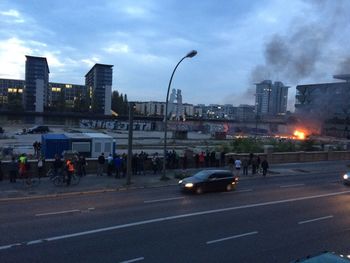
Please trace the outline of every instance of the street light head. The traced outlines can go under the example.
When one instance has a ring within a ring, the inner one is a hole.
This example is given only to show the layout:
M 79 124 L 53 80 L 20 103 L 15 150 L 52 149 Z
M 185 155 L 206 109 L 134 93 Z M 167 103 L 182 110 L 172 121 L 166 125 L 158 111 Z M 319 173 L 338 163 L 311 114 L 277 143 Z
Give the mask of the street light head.
M 195 56 L 196 56 L 197 52 L 196 50 L 193 50 L 191 51 L 185 56 L 191 58 Z

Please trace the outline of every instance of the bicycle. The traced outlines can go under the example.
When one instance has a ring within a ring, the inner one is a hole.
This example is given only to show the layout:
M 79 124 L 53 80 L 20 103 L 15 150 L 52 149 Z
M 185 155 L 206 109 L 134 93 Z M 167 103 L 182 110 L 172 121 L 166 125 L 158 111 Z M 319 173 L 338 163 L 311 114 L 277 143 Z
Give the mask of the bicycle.
M 50 179 L 56 187 L 57 186 L 62 186 L 66 185 L 67 176 L 63 173 L 62 172 L 57 174 L 56 176 L 53 172 L 53 170 Z M 70 184 L 73 185 L 78 185 L 80 181 L 80 177 L 73 173 L 71 177 L 71 181 Z
M 19 178 L 21 182 L 21 184 L 20 182 L 22 188 L 27 189 L 38 186 L 40 184 L 41 180 L 42 179 L 38 176 L 34 176 L 30 173 L 27 172 Z

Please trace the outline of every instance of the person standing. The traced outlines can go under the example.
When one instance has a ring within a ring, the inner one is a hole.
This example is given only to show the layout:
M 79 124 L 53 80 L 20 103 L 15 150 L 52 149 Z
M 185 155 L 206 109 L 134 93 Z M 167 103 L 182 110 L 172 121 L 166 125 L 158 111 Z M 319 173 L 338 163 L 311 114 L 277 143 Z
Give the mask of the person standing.
M 115 174 L 115 178 L 119 178 L 120 177 L 121 167 L 121 160 L 119 156 L 117 155 L 116 154 L 114 158 L 113 162 L 114 160 Z
M 247 158 L 244 158 L 242 162 L 243 171 L 243 175 L 246 175 L 247 177 L 248 173 L 249 162 Z
M 16 156 L 12 156 L 11 161 L 9 164 L 9 173 L 10 183 L 16 183 L 16 180 L 18 168 L 18 164 L 15 157 Z
M 26 163 L 27 165 L 27 158 L 25 154 L 22 154 L 19 158 L 19 174 L 21 178 L 24 178 L 26 174 L 27 167 Z
M 264 178 L 267 174 L 267 171 L 269 167 L 269 165 L 266 159 L 264 159 L 261 164 L 262 169 L 263 173 Z
M 67 180 L 66 185 L 68 186 L 70 185 L 72 176 L 74 172 L 74 166 L 73 162 L 69 159 L 67 159 L 66 164 Z
M 155 153 L 153 156 L 152 161 L 152 166 L 154 175 L 155 174 L 157 174 L 158 170 L 158 161 L 159 163 L 158 158 L 158 153 Z
M 108 158 L 107 156 L 107 174 L 108 176 L 112 176 L 113 169 L 114 165 L 112 154 L 109 154 Z
M 81 176 L 86 176 L 86 169 L 87 163 L 85 158 L 82 154 L 81 156 L 80 154 L 79 161 L 81 172 Z
M 55 158 L 53 165 L 54 175 L 55 177 L 61 175 L 62 175 L 63 162 L 62 161 L 59 155 L 57 154 L 56 153 Z
M 252 175 L 255 175 L 257 171 L 257 167 L 258 163 L 257 156 L 254 156 L 252 159 L 252 163 L 251 161 L 252 167 Z
M 38 173 L 38 177 L 41 178 L 44 174 L 44 159 L 41 157 L 39 157 L 37 164 Z
M 241 161 L 238 157 L 235 161 L 236 176 L 239 176 L 241 167 Z
M 103 176 L 103 172 L 105 163 L 105 159 L 104 154 L 103 152 L 98 158 L 98 163 L 97 176 Z

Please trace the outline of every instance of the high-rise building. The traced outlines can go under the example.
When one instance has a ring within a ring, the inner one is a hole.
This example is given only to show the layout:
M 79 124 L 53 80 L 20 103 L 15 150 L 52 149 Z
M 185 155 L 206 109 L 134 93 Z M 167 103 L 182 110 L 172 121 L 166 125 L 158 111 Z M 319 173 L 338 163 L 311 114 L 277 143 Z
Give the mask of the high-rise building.
M 44 110 L 44 106 L 47 106 L 48 98 L 49 69 L 47 61 L 45 57 L 26 56 L 25 71 L 25 83 L 24 94 L 23 98 L 24 108 L 26 111 L 43 112 Z
M 25 80 L 4 79 L 0 79 L 0 109 L 9 109 L 18 110 L 22 108 L 23 108 L 23 92 L 25 84 Z
M 56 109 L 64 108 L 67 109 L 78 109 L 81 111 L 88 111 L 89 109 L 88 102 L 89 104 L 88 98 L 87 89 L 85 85 L 81 85 L 62 83 L 57 83 L 49 82 L 48 99 L 48 104 L 49 108 Z
M 112 84 L 113 68 L 112 70 L 113 65 L 95 64 L 85 76 L 85 85 L 87 89 L 91 103 L 90 106 L 90 110 L 95 113 L 98 113 L 107 115 L 111 115 L 111 102 Z
M 281 82 L 277 81 L 273 83 L 271 80 L 265 80 L 260 83 L 256 83 L 256 99 L 255 104 L 256 104 L 255 108 L 257 115 L 270 115 L 268 116 L 284 115 L 287 110 L 288 88 L 290 88 L 286 86 Z
M 295 105 L 296 113 L 305 117 L 314 117 L 320 120 L 337 117 L 342 119 L 348 117 L 350 113 L 350 74 L 344 74 L 342 75 L 338 75 L 332 76 L 336 79 L 344 80 L 343 82 L 325 83 L 316 84 L 298 85 L 296 88 L 296 103 Z

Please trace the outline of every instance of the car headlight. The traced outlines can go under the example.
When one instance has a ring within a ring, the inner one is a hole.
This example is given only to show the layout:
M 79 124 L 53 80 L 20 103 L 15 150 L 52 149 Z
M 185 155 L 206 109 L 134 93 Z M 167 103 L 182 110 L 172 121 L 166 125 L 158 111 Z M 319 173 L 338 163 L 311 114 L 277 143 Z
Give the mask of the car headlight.
M 183 181 L 184 180 L 181 180 L 177 183 L 181 184 Z
M 193 187 L 193 183 L 186 183 L 185 186 L 187 188 L 192 188 Z
M 349 177 L 346 173 L 344 176 L 343 174 L 343 179 L 347 180 Z

